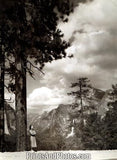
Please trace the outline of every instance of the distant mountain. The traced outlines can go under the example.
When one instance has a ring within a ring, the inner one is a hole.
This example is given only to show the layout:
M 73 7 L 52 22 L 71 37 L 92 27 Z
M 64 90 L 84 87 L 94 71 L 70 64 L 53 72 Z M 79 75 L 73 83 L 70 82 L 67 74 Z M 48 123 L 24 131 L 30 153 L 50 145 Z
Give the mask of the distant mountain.
M 38 150 L 74 150 L 81 149 L 80 142 L 80 141 L 76 135 L 76 131 L 80 123 L 81 119 L 80 117 L 81 113 L 81 109 L 80 105 L 76 104 L 67 104 L 69 105 L 60 104 L 57 108 L 47 112 L 46 111 L 42 114 L 39 113 L 41 112 L 34 112 L 32 111 L 28 112 L 28 129 L 30 124 L 33 124 L 37 134 L 36 139 L 37 137 Z M 84 108 L 84 114 L 89 114 L 95 112 L 97 112 L 103 117 L 108 109 L 107 102 L 108 104 L 109 99 L 108 92 L 109 94 L 110 90 L 104 92 L 104 91 L 95 88 L 91 88 L 89 96 L 90 95 L 87 100 L 83 100 Z M 6 120 L 5 124 L 6 138 L 7 149 L 9 152 L 9 145 L 15 146 L 16 126 L 15 111 L 11 106 L 6 103 L 5 108 L 5 114 Z M 28 132 L 28 136 L 29 138 L 29 134 Z M 14 146 L 12 150 L 14 150 Z
M 75 104 L 67 105 L 62 104 L 58 106 L 58 108 L 51 110 L 53 111 L 48 112 L 44 112 L 41 116 L 37 114 L 36 114 L 35 118 L 33 114 L 33 119 L 29 120 L 34 126 L 35 129 L 37 133 L 37 135 L 38 149 L 47 150 L 58 150 L 63 149 L 61 150 L 68 149 L 78 149 L 81 147 L 77 145 L 77 143 L 78 139 L 76 138 L 75 133 L 76 128 L 78 125 L 81 119 L 80 118 L 80 106 Z M 109 99 L 108 96 L 109 91 L 104 91 L 94 88 L 92 88 L 90 92 L 90 96 L 88 100 L 85 100 L 83 101 L 85 110 L 84 114 L 89 114 L 94 112 L 98 112 L 103 117 L 108 109 L 108 108 L 107 104 Z M 87 111 L 87 108 L 91 108 L 89 109 Z

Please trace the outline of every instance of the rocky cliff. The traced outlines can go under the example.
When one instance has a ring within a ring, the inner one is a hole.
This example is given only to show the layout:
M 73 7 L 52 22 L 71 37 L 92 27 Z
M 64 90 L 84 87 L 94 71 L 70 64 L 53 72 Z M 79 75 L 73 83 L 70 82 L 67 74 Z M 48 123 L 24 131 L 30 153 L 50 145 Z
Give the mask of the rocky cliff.
M 35 117 L 33 115 L 33 121 L 32 119 L 31 124 L 33 124 L 35 129 L 37 133 L 37 137 L 38 145 L 39 149 L 51 149 L 51 148 L 55 150 L 62 149 L 79 149 L 79 146 L 77 146 L 75 131 L 81 119 L 80 118 L 80 106 L 76 104 L 66 105 L 62 104 L 58 106 L 58 108 L 51 110 L 53 111 L 43 113 L 41 116 L 37 114 Z M 88 100 L 84 100 L 84 114 L 89 114 L 94 112 L 98 112 L 101 116 L 104 116 L 108 108 L 107 104 L 108 102 L 108 91 L 105 92 L 98 89 L 93 88 L 90 92 L 90 96 Z

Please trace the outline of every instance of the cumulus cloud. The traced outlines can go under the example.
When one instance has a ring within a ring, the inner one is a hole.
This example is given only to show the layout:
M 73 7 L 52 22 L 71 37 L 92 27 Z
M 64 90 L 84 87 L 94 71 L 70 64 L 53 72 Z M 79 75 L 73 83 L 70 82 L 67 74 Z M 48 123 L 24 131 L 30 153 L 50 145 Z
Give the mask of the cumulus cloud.
M 95 0 L 91 3 L 85 4 L 81 4 L 80 6 L 75 9 L 75 11 L 70 17 L 68 24 L 59 24 L 60 29 L 61 28 L 65 35 L 65 39 L 70 41 L 72 46 L 68 49 L 68 53 L 72 52 L 74 54 L 74 58 L 78 61 L 77 67 L 75 63 L 74 66 L 76 66 L 76 70 L 75 73 L 80 76 L 81 75 L 85 75 L 91 79 L 93 83 L 96 87 L 106 89 L 110 87 L 112 83 L 116 83 L 115 75 L 113 73 L 117 72 L 116 71 L 117 65 L 117 44 L 116 46 L 117 38 L 117 27 L 116 29 L 117 21 L 117 16 L 116 12 L 117 6 L 117 2 L 114 0 L 111 1 L 107 0 Z
M 85 76 L 90 79 L 93 86 L 102 89 L 107 89 L 111 87 L 111 84 L 117 83 L 117 44 L 116 46 L 117 38 L 117 4 L 116 0 L 95 0 L 89 3 L 81 4 L 75 8 L 74 12 L 70 15 L 68 23 L 64 23 L 60 22 L 58 26 L 64 33 L 64 39 L 70 42 L 71 46 L 66 50 L 68 54 L 72 54 L 75 56 L 71 59 L 67 58 L 61 60 L 53 61 L 50 65 L 50 63 L 46 64 L 44 71 L 45 75 L 37 78 L 35 82 L 29 79 L 29 85 L 31 81 L 33 83 L 29 88 L 30 92 L 29 99 L 30 104 L 41 105 L 49 105 L 47 104 L 53 105 L 67 102 L 68 98 L 67 93 L 70 89 L 70 83 L 76 81 L 78 77 Z M 37 91 L 36 88 L 40 88 Z M 31 92 L 34 88 L 34 90 L 31 94 Z
M 29 109 L 33 107 L 38 108 L 39 110 L 40 106 L 43 111 L 46 107 L 49 109 L 55 107 L 59 106 L 57 105 L 64 103 L 62 104 L 71 103 L 72 98 L 68 98 L 67 94 L 65 94 L 65 90 L 64 89 L 60 89 L 56 88 L 51 89 L 47 87 L 43 87 L 35 89 L 34 89 L 32 93 L 30 94 L 29 95 L 27 99 Z

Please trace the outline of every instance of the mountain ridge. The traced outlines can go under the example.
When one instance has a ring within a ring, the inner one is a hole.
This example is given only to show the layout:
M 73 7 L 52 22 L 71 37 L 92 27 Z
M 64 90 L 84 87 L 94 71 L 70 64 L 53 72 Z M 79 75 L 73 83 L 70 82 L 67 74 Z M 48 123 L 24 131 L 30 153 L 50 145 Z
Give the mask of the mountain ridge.
M 59 142 L 60 144 L 59 139 L 56 143 L 55 138 L 57 139 L 61 138 L 61 142 L 63 138 L 63 142 L 66 147 L 67 145 L 66 149 L 81 149 L 77 147 L 76 139 L 77 139 L 75 135 L 76 126 L 78 126 L 80 122 L 80 105 L 74 103 L 72 104 L 61 104 L 57 107 L 59 108 L 54 109 L 49 112 L 44 112 L 41 116 L 34 118 L 34 121 L 32 121 L 32 125 L 34 125 L 34 127 L 37 133 L 37 140 L 40 145 L 40 149 L 44 147 L 41 142 L 42 142 L 45 144 L 51 144 L 51 142 L 53 146 L 55 144 L 56 147 L 51 149 L 58 149 L 57 147 Z M 107 110 L 108 106 L 107 107 L 108 99 L 109 99 L 108 96 L 109 90 L 105 91 L 99 90 L 101 89 L 92 88 L 92 90 L 90 90 L 90 101 L 86 101 L 84 102 L 86 111 L 84 111 L 84 114 L 88 114 L 92 113 L 97 112 L 103 117 L 105 114 Z M 65 147 L 61 148 L 64 149 L 64 148 Z

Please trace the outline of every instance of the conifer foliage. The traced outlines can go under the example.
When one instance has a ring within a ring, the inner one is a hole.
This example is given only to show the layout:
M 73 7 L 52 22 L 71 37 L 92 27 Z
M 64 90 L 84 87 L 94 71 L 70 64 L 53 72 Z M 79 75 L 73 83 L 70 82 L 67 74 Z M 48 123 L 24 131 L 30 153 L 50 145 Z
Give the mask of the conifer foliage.
M 26 150 L 27 142 L 27 120 L 26 87 L 26 73 L 29 73 L 30 76 L 34 77 L 33 67 L 34 68 L 38 69 L 41 73 L 45 63 L 65 57 L 66 55 L 65 49 L 70 45 L 63 40 L 62 39 L 63 35 L 59 29 L 57 29 L 58 15 L 58 11 L 56 13 L 55 7 L 63 15 L 70 12 L 69 7 L 67 7 L 67 3 L 63 0 L 58 9 L 58 4 L 53 0 L 46 1 L 44 0 L 21 0 L 17 1 L 13 0 L 6 2 L 2 1 L 0 5 L 1 9 L 1 13 L 2 17 L 1 16 L 0 26 L 5 29 L 0 30 L 0 34 L 5 34 L 1 38 L 2 46 L 0 43 L 0 50 L 3 56 L 4 54 L 4 59 L 1 63 L 6 61 L 7 65 L 6 67 L 2 67 L 3 71 L 7 72 L 10 76 L 10 80 L 7 88 L 15 93 L 16 101 L 16 123 L 17 151 L 21 151 Z M 1 84 L 1 88 L 2 92 L 0 94 L 4 96 L 4 81 L 0 76 Z M 1 101 L 1 111 L 3 110 L 4 106 L 4 97 L 2 97 Z M 0 116 L 1 120 L 0 121 L 3 122 L 3 113 L 4 112 L 0 112 Z M 63 6 L 62 8 L 63 1 L 66 5 L 64 8 L 64 14 L 63 11 Z M 2 128 L 0 137 L 4 132 Z M 1 144 L 3 144 L 2 141 L 1 139 Z M 3 148 L 3 146 L 0 147 Z

